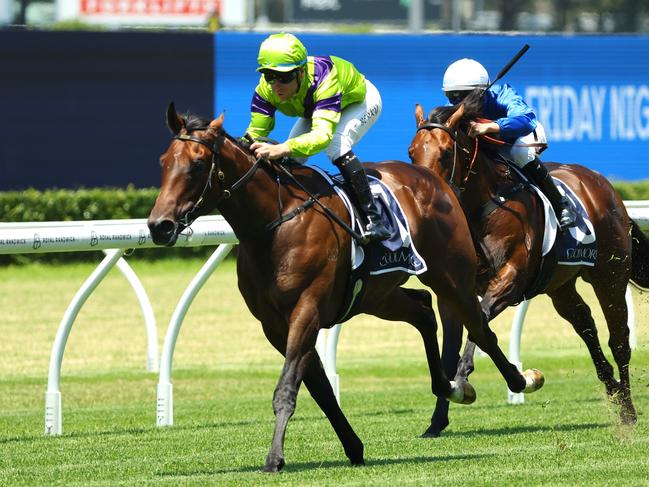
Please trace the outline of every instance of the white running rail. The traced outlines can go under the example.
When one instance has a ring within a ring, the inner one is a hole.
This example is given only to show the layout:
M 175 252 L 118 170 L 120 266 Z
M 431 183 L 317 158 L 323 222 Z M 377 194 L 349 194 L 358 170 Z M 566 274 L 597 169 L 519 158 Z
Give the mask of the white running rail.
M 148 371 L 160 372 L 157 397 L 156 416 L 158 426 L 173 425 L 173 396 L 171 378 L 173 352 L 183 319 L 194 298 L 209 277 L 238 241 L 227 221 L 219 216 L 208 216 L 197 219 L 189 229 L 179 236 L 176 246 L 183 247 L 218 245 L 216 250 L 187 287 L 175 309 L 167 329 L 159 368 L 155 319 L 149 299 L 137 275 L 122 257 L 126 249 L 154 247 L 145 219 L 30 223 L 0 223 L 0 254 L 14 254 L 101 250 L 105 253 L 105 257 L 76 293 L 69 305 L 59 325 L 51 353 L 45 402 L 45 435 L 62 435 L 62 416 L 60 382 L 60 372 L 66 343 L 74 321 L 84 303 L 110 270 L 116 266 L 126 278 L 135 293 L 143 313 L 147 335 L 147 352 L 146 367 Z M 320 332 L 316 346 L 337 399 L 340 403 L 339 377 L 336 371 L 336 352 L 341 326 L 336 324 L 331 330 Z M 509 354 L 510 361 L 521 367 L 520 344 L 524 320 L 529 304 L 526 300 L 518 306 L 512 325 Z M 631 217 L 639 223 L 644 232 L 649 232 L 649 201 L 626 201 L 625 204 Z M 629 310 L 630 343 L 635 348 L 635 318 L 631 293 L 629 289 L 626 296 Z M 524 403 L 523 395 L 508 392 L 508 402 L 515 404 Z

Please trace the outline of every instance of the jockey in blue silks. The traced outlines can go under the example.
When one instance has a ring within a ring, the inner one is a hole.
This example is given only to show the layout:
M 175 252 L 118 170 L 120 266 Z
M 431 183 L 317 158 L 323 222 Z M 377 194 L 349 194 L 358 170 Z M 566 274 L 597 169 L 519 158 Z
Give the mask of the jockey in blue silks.
M 547 140 L 543 126 L 539 123 L 533 110 L 513 88 L 507 84 L 487 88 L 490 84 L 489 76 L 485 68 L 475 60 L 465 58 L 452 63 L 444 73 L 442 89 L 451 104 L 458 104 L 475 88 L 486 90 L 483 94 L 483 115 L 491 121 L 487 122 L 472 121 L 469 131 L 469 136 L 474 137 L 485 134 L 498 134 L 500 139 L 511 145 L 504 145 L 499 151 L 503 157 L 521 169 L 526 176 L 534 182 L 549 200 L 559 221 L 559 226 L 563 230 L 575 224 L 576 216 L 565 196 L 561 195 L 553 180 L 539 158 L 541 144 L 545 147 Z

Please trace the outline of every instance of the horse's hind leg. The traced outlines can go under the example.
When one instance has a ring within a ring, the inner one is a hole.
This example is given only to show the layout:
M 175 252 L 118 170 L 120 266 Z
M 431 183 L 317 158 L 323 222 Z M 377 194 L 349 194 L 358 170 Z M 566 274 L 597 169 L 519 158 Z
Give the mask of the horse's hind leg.
M 598 292 L 599 284 L 593 284 L 609 327 L 610 338 L 609 343 L 620 371 L 620 381 L 616 381 L 613 367 L 604 355 L 598 337 L 598 333 L 590 309 L 577 292 L 575 286 L 575 278 L 549 294 L 555 308 L 560 315 L 570 323 L 586 345 L 593 361 L 598 377 L 605 386 L 608 396 L 622 404 L 621 418 L 624 423 L 633 423 L 636 419 L 635 409 L 631 400 L 628 370 L 628 366 L 630 358 L 630 348 L 628 342 L 629 333 L 626 323 L 627 310 L 624 295 L 616 297 L 617 291 L 611 288 L 610 284 Z
M 590 309 L 577 292 L 575 285 L 576 278 L 567 282 L 559 288 L 547 294 L 549 295 L 555 308 L 559 315 L 570 323 L 576 332 L 586 345 L 593 361 L 598 377 L 604 384 L 608 393 L 611 394 L 619 389 L 619 385 L 614 376 L 614 369 L 604 355 L 598 337 L 598 333 Z
M 618 389 L 607 389 L 608 396 L 621 406 L 620 417 L 623 424 L 634 424 L 637 420 L 637 414 L 631 398 L 629 367 L 631 352 L 629 341 L 628 310 L 625 298 L 626 287 L 628 280 L 617 279 L 613 284 L 610 279 L 605 279 L 592 275 L 592 284 L 603 311 L 609 331 L 609 346 L 618 368 L 620 381 Z M 623 273 L 618 272 L 616 277 Z
M 459 352 L 461 348 L 463 331 L 462 323 L 456 317 L 451 310 L 443 300 L 438 300 L 438 308 L 442 324 L 443 332 L 443 340 L 441 357 L 443 369 L 448 378 L 455 375 L 455 383 L 466 382 L 468 376 L 460 377 L 455 373 L 458 369 Z M 431 418 L 431 423 L 427 430 L 422 434 L 422 437 L 439 437 L 441 433 L 449 424 L 449 419 L 448 417 L 450 402 L 444 398 L 438 396 L 434 411 Z
M 510 363 L 500 348 L 496 336 L 488 325 L 487 317 L 482 310 L 477 298 L 471 291 L 460 291 L 460 288 L 449 285 L 439 290 L 438 295 L 439 299 L 446 299 L 452 307 L 455 314 L 462 319 L 469 333 L 468 338 L 488 354 L 500 372 L 512 392 L 532 392 L 540 388 L 543 383 L 539 371 L 523 375 L 519 372 L 515 365 Z
M 437 324 L 434 313 L 429 304 L 431 299 L 428 291 L 402 288 L 396 288 L 388 295 L 381 299 L 379 303 L 372 303 L 374 307 L 370 313 L 380 318 L 392 321 L 405 321 L 414 326 L 420 333 L 423 340 L 432 383 L 432 391 L 437 397 L 446 398 L 451 395 L 452 387 L 448 378 L 442 369 L 436 332 Z

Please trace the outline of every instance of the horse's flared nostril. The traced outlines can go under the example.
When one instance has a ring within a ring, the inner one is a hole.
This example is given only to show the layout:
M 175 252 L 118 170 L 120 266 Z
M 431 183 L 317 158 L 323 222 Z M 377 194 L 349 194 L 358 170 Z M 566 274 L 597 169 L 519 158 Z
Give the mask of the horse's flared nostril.
M 176 231 L 177 227 L 177 224 L 170 220 L 160 220 L 158 221 L 151 221 L 147 222 L 153 242 L 157 245 L 163 245 L 170 246 L 175 244 L 177 237 Z

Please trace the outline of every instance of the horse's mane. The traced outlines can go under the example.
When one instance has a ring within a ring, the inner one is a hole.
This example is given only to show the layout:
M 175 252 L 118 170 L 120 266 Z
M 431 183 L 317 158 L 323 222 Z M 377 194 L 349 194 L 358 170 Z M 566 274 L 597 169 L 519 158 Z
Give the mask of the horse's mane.
M 475 89 L 465 97 L 463 101 L 456 105 L 448 105 L 437 107 L 431 111 L 428 118 L 428 122 L 444 124 L 458 109 L 462 105 L 464 105 L 464 113 L 460 121 L 460 125 L 462 125 L 469 121 L 482 117 L 482 95 L 483 89 Z
M 187 112 L 185 115 L 181 116 L 185 123 L 185 127 L 188 133 L 195 131 L 203 131 L 207 129 L 211 122 L 211 120 L 199 115 Z M 229 134 L 222 128 L 223 135 L 238 146 L 244 149 L 248 152 L 250 152 L 249 143 L 237 137 L 232 136 Z

